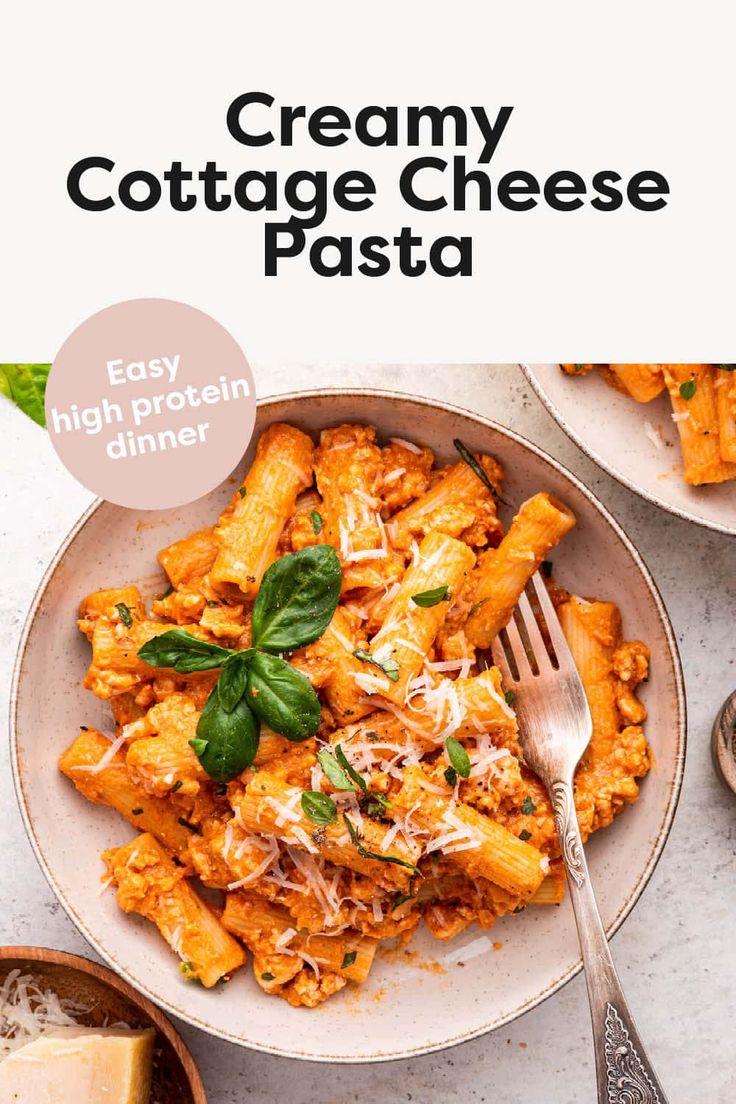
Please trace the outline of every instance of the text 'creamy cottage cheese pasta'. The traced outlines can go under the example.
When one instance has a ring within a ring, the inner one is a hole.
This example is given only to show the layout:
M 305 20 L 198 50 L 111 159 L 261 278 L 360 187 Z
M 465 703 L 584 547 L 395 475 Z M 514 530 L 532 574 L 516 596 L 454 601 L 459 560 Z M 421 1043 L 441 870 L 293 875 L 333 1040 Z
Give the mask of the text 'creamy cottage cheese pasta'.
M 381 940 L 408 939 L 422 920 L 437 939 L 448 940 L 474 922 L 487 929 L 503 914 L 562 900 L 564 879 L 550 803 L 520 754 L 512 695 L 504 692 L 499 671 L 486 663 L 490 642 L 507 622 L 532 573 L 542 566 L 588 696 L 595 732 L 576 774 L 576 803 L 584 836 L 607 824 L 637 793 L 650 762 L 636 686 L 648 675 L 648 647 L 623 641 L 619 611 L 611 601 L 569 593 L 552 578 L 546 555 L 576 523 L 565 503 L 542 491 L 521 505 L 505 535 L 495 507 L 504 473 L 493 457 L 471 453 L 456 440 L 457 462 L 439 468 L 430 449 L 399 437 L 380 442 L 370 425 L 343 425 L 323 431 L 318 444 L 294 426 L 275 423 L 261 435 L 251 469 L 213 526 L 183 537 L 158 554 L 169 584 L 148 610 L 134 585 L 95 592 L 82 601 L 79 625 L 93 648 L 85 685 L 110 705 L 117 732 L 113 740 L 85 727 L 62 756 L 59 767 L 85 797 L 118 810 L 138 833 L 105 853 L 105 884 L 115 888 L 119 905 L 153 921 L 180 961 L 182 975 L 209 988 L 244 965 L 250 950 L 255 979 L 264 990 L 308 1008 L 368 976 Z

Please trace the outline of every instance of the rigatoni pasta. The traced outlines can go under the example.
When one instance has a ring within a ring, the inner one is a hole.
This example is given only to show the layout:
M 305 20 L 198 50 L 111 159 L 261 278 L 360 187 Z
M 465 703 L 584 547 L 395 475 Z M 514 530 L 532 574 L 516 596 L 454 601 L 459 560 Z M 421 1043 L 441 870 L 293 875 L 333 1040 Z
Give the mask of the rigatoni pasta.
M 683 460 L 683 478 L 688 485 L 697 486 L 719 483 L 736 479 L 736 365 L 688 364 L 606 364 L 598 366 L 605 379 L 612 385 L 641 403 L 648 403 L 666 389 L 672 408 L 671 416 L 677 427 Z M 585 375 L 595 365 L 563 364 L 562 369 L 572 376 Z M 661 446 L 657 433 L 649 423 L 645 423 L 645 433 Z
M 179 960 L 183 978 L 211 987 L 244 965 L 248 950 L 256 983 L 267 993 L 308 1008 L 368 979 L 384 940 L 409 937 L 421 922 L 439 940 L 451 939 L 473 922 L 488 929 L 500 916 L 561 901 L 565 884 L 549 799 L 521 757 L 514 707 L 487 652 L 538 565 L 576 522 L 568 506 L 543 490 L 521 505 L 505 536 L 495 503 L 504 475 L 496 459 L 458 446 L 459 462 L 437 469 L 430 449 L 401 437 L 382 442 L 372 427 L 345 425 L 324 430 L 317 445 L 297 428 L 277 423 L 262 434 L 253 465 L 214 526 L 177 539 L 158 555 L 166 576 L 149 602 L 132 586 L 95 591 L 83 600 L 78 624 L 93 649 L 85 685 L 111 706 L 115 734 L 82 729 L 58 764 L 83 797 L 118 811 L 139 834 L 104 853 L 105 878 L 121 907 L 151 920 Z M 648 651 L 642 642 L 624 642 L 616 605 L 573 596 L 555 585 L 554 597 L 590 702 L 595 732 L 576 775 L 575 799 L 584 834 L 604 825 L 636 794 L 650 763 L 636 687 L 647 675 Z M 315 632 L 263 652 L 263 595 L 272 592 L 280 615 L 290 595 L 273 581 L 283 565 L 324 562 L 334 563 L 334 599 Z M 211 710 L 225 708 L 240 662 L 247 676 L 227 716 L 248 699 L 257 746 L 232 770 L 211 756 Z M 309 728 L 280 724 L 294 685 L 315 706 Z M 254 654 L 280 678 L 278 694 L 265 676 L 252 682 Z M 191 649 L 196 661 L 181 668 L 170 637 Z M 275 693 L 271 714 L 257 698 Z

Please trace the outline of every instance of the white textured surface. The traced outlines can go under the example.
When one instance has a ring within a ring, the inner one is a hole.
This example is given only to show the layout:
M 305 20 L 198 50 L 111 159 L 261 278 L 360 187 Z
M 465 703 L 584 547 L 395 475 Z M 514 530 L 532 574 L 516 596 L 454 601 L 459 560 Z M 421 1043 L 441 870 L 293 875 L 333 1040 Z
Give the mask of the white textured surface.
M 535 440 L 579 475 L 623 524 L 649 564 L 671 614 L 685 663 L 690 713 L 690 741 L 683 794 L 669 844 L 646 892 L 612 945 L 632 1007 L 673 1104 L 726 1104 L 736 1091 L 731 1037 L 736 1004 L 736 958 L 732 918 L 736 909 L 736 800 L 720 787 L 711 769 L 708 731 L 719 704 L 736 683 L 733 613 L 736 603 L 736 542 L 668 516 L 623 489 L 584 458 L 551 421 L 515 367 L 451 366 L 267 367 L 255 365 L 256 384 L 262 395 L 311 386 L 368 385 L 445 398 L 483 413 Z M 594 1098 L 593 1064 L 582 978 L 507 1029 L 439 1055 L 374 1067 L 326 1067 L 264 1057 L 183 1029 L 202 1068 L 211 1104 L 287 1100 L 292 1104 L 343 1104 L 368 1098 L 377 1104 L 410 1100 L 433 1103 L 453 1098 L 514 1104 L 586 1104 Z M 2 401 L 0 405 L 0 515 L 3 550 L 0 621 L 3 709 L 18 636 L 33 590 L 56 547 L 91 497 L 61 469 L 45 434 Z M 56 902 L 37 867 L 17 814 L 4 741 L 0 799 L 6 812 L 0 855 L 0 938 L 5 943 L 39 943 L 88 954 L 86 946 Z

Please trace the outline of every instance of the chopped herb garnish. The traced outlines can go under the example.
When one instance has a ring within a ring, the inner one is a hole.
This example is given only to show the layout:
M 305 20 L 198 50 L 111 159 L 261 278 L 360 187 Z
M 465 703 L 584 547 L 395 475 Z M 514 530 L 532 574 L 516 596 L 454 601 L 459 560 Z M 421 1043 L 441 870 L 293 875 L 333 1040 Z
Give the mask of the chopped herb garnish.
M 722 370 L 731 372 L 732 371 L 736 371 L 736 364 L 718 364 L 717 367 Z
M 140 815 L 144 812 L 143 808 L 138 807 L 131 810 L 131 815 L 136 816 Z
M 521 812 L 525 815 L 531 815 L 535 812 L 537 808 L 530 796 L 527 795 L 524 800 L 521 807 Z
M 368 791 L 364 796 L 362 807 L 364 812 L 370 817 L 377 818 L 386 816 L 391 801 L 382 794 Z
M 513 909 L 514 915 L 523 911 L 525 906 L 521 905 L 516 907 Z
M 444 772 L 444 776 L 449 785 L 454 788 L 457 783 L 457 772 L 454 767 L 450 766 Z
M 494 497 L 498 497 L 498 493 L 497 489 L 493 484 L 481 465 L 461 440 L 457 438 L 453 440 L 453 444 L 462 459 L 470 468 L 492 494 Z
M 445 742 L 445 747 L 447 755 L 451 765 L 457 773 L 459 775 L 464 778 L 468 778 L 471 770 L 471 765 L 469 757 L 464 747 L 459 741 L 452 737 L 448 737 Z
M 397 893 L 391 904 L 390 909 L 392 911 L 399 907 L 408 901 L 412 900 L 412 894 Z
M 207 607 L 219 607 L 221 603 L 215 600 L 206 600 L 206 603 Z
M 504 694 L 504 698 L 507 704 L 513 705 L 516 699 L 516 695 L 515 691 L 511 690 L 507 690 Z
M 174 593 L 174 587 L 170 584 L 164 592 L 157 597 L 156 601 L 162 601 L 173 593 Z
M 531 837 L 532 833 L 526 829 L 523 829 L 519 834 L 519 839 L 523 841 L 528 841 Z
M 367 792 L 367 784 L 363 778 L 351 765 L 342 749 L 341 745 L 336 745 L 335 750 L 335 757 L 337 761 L 351 779 L 365 792 Z
M 317 755 L 318 761 L 324 773 L 335 789 L 348 791 L 349 790 L 355 791 L 356 787 L 353 784 L 345 771 L 340 765 L 334 755 L 324 747 Z
M 115 603 L 115 607 L 118 611 L 122 623 L 128 628 L 132 627 L 133 619 L 131 612 L 127 604 L 123 602 Z
M 448 584 L 444 584 L 432 589 L 418 593 L 411 596 L 411 601 L 417 606 L 421 608 L 429 608 L 434 606 L 447 599 L 449 588 Z
M 190 831 L 194 833 L 199 834 L 199 828 L 183 817 L 179 817 L 178 822 L 181 826 L 185 827 Z
M 169 792 L 170 794 L 174 794 L 181 788 L 183 784 L 183 780 L 176 780 Z
M 356 658 L 360 660 L 371 664 L 382 670 L 391 681 L 397 682 L 399 677 L 399 665 L 397 661 L 391 658 L 379 660 L 364 649 L 358 649 L 353 653 Z
M 307 817 L 317 824 L 322 826 L 334 823 L 337 818 L 337 807 L 334 801 L 328 795 L 318 791 L 305 791 L 301 797 L 301 807 Z
M 392 855 L 375 853 L 367 850 L 363 845 L 361 841 L 362 837 L 346 814 L 343 814 L 345 823 L 347 827 L 352 842 L 360 856 L 366 859 L 370 859 L 395 864 L 416 871 L 415 865 L 411 863 Z
M 345 954 L 340 968 L 344 970 L 348 968 L 355 962 L 357 955 L 357 951 L 354 950 Z
M 471 606 L 468 612 L 468 618 L 472 615 L 479 609 L 490 599 L 486 597 L 478 601 Z
M 686 400 L 692 399 L 696 392 L 697 386 L 695 379 L 690 379 L 679 385 L 679 393 L 682 398 Z
M 321 515 L 316 509 L 310 512 L 310 518 L 315 535 L 319 535 L 323 526 L 323 520 Z
M 247 490 L 245 486 L 241 486 L 238 490 L 238 493 L 241 498 L 243 498 L 246 496 Z
M 179 963 L 179 968 L 181 972 L 185 977 L 189 978 L 193 977 L 196 971 L 194 966 L 192 962 L 188 961 L 184 961 Z
M 271 982 L 271 981 L 275 980 L 275 975 L 269 972 L 261 973 L 261 979 L 267 982 Z

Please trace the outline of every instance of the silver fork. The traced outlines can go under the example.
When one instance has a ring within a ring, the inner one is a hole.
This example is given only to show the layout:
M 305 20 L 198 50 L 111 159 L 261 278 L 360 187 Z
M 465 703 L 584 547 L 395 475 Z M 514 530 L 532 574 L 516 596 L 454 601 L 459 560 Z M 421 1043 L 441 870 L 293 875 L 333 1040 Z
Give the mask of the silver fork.
M 515 707 L 519 723 L 519 740 L 526 762 L 549 792 L 566 870 L 582 954 L 591 1013 L 595 1053 L 598 1104 L 667 1104 L 666 1096 L 648 1058 L 625 999 L 608 946 L 589 875 L 573 795 L 573 773 L 592 735 L 592 720 L 582 684 L 543 579 L 536 573 L 532 580 L 555 659 L 551 659 L 526 593 L 518 602 L 518 616 L 528 638 L 529 656 L 514 618 L 506 628 L 508 649 L 498 636 L 492 646 L 494 661 L 504 676 L 506 686 L 516 692 Z

